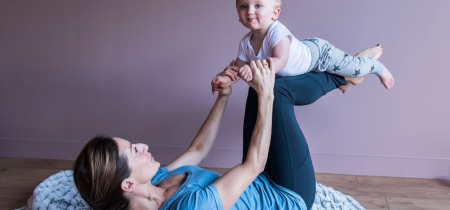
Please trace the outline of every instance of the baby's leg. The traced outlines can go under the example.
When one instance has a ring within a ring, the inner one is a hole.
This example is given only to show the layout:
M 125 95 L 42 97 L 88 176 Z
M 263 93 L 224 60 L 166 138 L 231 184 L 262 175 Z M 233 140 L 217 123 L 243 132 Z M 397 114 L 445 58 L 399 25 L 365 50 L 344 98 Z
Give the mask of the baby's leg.
M 394 84 L 394 79 L 392 75 L 383 64 L 377 60 L 382 54 L 382 48 L 379 46 L 373 48 L 367 49 L 357 54 L 359 56 L 352 56 L 344 52 L 339 49 L 334 47 L 329 52 L 330 65 L 324 70 L 330 73 L 336 74 L 348 78 L 350 83 L 354 84 L 359 84 L 362 80 L 357 78 L 363 77 L 368 74 L 376 74 L 380 79 L 383 85 L 388 89 L 392 88 Z
M 366 49 L 356 54 L 355 57 L 369 57 L 375 59 L 377 59 L 381 57 L 383 49 L 382 50 L 381 45 L 378 44 L 376 47 Z M 345 79 L 347 82 L 347 84 L 340 87 L 339 88 L 344 94 L 350 86 L 351 85 L 357 85 L 363 82 L 364 76 L 362 77 L 345 77 Z

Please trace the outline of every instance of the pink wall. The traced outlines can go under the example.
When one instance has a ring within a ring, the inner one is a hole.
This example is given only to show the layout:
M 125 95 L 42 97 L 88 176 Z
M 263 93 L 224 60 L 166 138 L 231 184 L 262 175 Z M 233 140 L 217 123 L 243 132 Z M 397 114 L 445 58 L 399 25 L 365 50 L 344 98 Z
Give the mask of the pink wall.
M 236 56 L 238 42 L 247 31 L 238 21 L 233 1 L 148 1 L 144 0 L 116 1 L 1 0 L 0 5 L 0 156 L 69 159 L 74 159 L 81 148 L 90 138 L 99 133 L 122 137 L 135 142 L 147 143 L 156 158 L 164 164 L 188 146 L 215 99 L 209 92 L 210 79 Z M 336 46 L 352 54 L 381 42 L 385 52 L 381 60 L 395 75 L 396 85 L 392 90 L 386 91 L 375 76 L 369 76 L 362 85 L 351 89 L 344 96 L 336 90 L 309 107 L 296 108 L 297 117 L 309 142 L 317 172 L 370 175 L 450 179 L 450 139 L 448 135 L 450 98 L 445 85 L 450 74 L 447 67 L 450 31 L 448 22 L 450 1 L 423 1 L 395 0 L 364 1 L 356 0 L 326 1 L 304 1 L 284 0 L 280 20 L 300 39 L 315 36 L 329 40 Z M 239 162 L 241 157 L 241 134 L 247 86 L 242 82 L 235 87 L 221 129 L 220 135 L 209 158 L 203 162 L 203 166 L 231 167 Z

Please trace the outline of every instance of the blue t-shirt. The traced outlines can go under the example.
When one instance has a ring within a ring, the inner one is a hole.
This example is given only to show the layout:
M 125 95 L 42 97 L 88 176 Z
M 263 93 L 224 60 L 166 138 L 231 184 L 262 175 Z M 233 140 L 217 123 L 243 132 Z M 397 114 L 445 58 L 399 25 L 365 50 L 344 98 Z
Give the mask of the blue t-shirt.
M 160 209 L 163 210 L 191 210 L 198 209 L 219 210 L 223 210 L 223 204 L 218 191 L 213 182 L 221 176 L 221 175 L 213 171 L 207 170 L 196 166 L 188 165 L 169 172 L 166 167 L 161 167 L 152 180 L 152 184 L 156 186 L 160 183 L 176 175 L 183 174 L 187 174 L 186 180 L 173 196 L 166 201 Z M 231 209 L 234 210 L 240 210 L 247 209 L 251 210 L 260 209 L 281 209 L 306 210 L 307 208 L 303 200 L 299 195 L 292 191 L 276 184 L 268 178 L 267 174 L 261 173 L 243 193 L 235 204 Z

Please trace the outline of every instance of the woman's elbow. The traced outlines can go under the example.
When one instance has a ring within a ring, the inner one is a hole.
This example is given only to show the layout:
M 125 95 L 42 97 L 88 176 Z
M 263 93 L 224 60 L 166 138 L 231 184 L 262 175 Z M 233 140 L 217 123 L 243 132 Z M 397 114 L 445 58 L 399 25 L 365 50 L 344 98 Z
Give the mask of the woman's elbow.
M 263 172 L 265 168 L 266 162 L 267 161 L 250 161 L 247 159 L 244 163 L 249 169 L 252 173 L 259 174 Z

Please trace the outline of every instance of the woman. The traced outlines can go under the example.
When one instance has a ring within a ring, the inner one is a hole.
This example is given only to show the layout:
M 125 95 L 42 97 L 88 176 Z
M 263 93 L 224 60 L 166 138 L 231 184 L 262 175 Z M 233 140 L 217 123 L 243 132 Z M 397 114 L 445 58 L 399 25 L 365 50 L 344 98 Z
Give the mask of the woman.
M 272 107 L 278 107 L 276 97 L 274 104 L 274 79 L 273 60 L 269 58 L 268 63 L 264 60 L 251 63 L 254 79 L 249 83 L 251 90 L 247 104 L 247 109 L 252 106 L 251 112 L 247 110 L 244 147 L 246 147 L 245 160 L 221 176 L 214 172 L 195 167 L 207 156 L 216 137 L 218 129 L 228 98 L 231 93 L 231 87 L 224 88 L 220 93 L 209 115 L 188 149 L 165 167 L 159 168 L 160 164 L 148 153 L 148 146 L 143 144 L 134 144 L 120 138 L 98 137 L 94 138 L 84 147 L 76 161 L 74 171 L 74 180 L 81 195 L 88 204 L 95 209 L 272 209 L 307 209 L 303 199 L 297 194 L 292 191 L 273 183 L 263 171 L 266 165 L 271 136 L 272 116 Z M 345 84 L 344 78 L 323 73 L 317 73 L 326 77 L 308 77 L 302 80 L 309 86 L 324 87 L 310 90 L 317 99 L 330 90 Z M 277 179 L 283 177 L 274 172 L 276 168 L 271 159 L 269 174 Z M 280 134 L 273 133 L 272 137 L 275 142 Z M 336 83 L 329 79 L 334 77 L 338 78 Z M 315 81 L 319 78 L 323 83 Z

